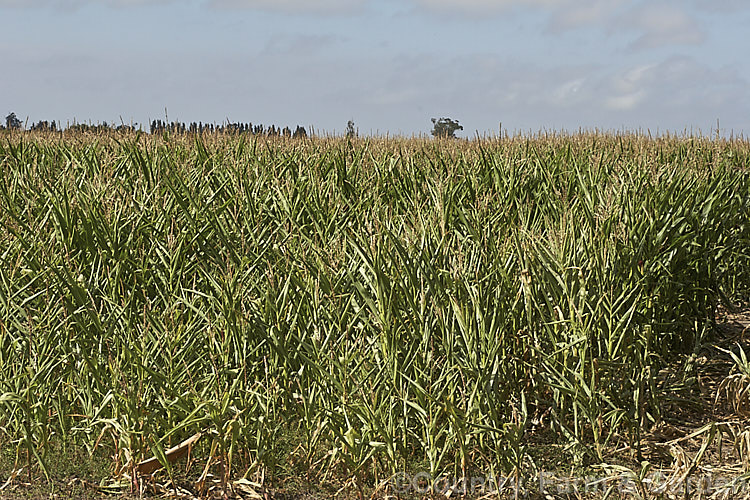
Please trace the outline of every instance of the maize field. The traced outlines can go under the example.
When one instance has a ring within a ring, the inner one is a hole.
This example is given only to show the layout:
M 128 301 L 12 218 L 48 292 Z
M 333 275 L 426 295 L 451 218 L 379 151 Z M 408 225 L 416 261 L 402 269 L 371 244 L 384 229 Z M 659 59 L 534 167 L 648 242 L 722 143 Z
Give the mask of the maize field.
M 152 134 L 44 134 L 0 133 L 0 448 L 18 467 L 48 475 L 56 451 L 77 448 L 111 457 L 112 474 L 137 479 L 138 464 L 154 456 L 169 475 L 185 465 L 170 462 L 165 450 L 198 433 L 187 467 L 195 478 L 218 477 L 224 484 L 242 476 L 272 486 L 296 477 L 362 494 L 397 474 L 424 471 L 432 477 L 469 477 L 476 472 L 522 476 L 540 460 L 538 450 L 554 448 L 561 462 L 583 466 L 616 460 L 618 448 L 640 459 L 644 433 L 670 419 L 669 404 L 689 399 L 696 383 L 691 374 L 696 353 L 714 337 L 717 310 L 750 299 L 750 142 L 740 139 L 589 133 L 460 140 L 413 138 L 306 138 Z

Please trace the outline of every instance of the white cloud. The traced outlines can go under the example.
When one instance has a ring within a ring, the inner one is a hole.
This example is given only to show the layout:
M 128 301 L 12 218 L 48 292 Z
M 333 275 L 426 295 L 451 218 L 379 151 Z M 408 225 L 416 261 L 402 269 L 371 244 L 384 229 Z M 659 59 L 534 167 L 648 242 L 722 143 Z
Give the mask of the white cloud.
M 578 78 L 562 84 L 553 89 L 551 94 L 553 102 L 561 106 L 578 104 L 585 91 L 586 78 Z
M 0 8 L 28 7 L 32 7 L 47 6 L 51 5 L 51 2 L 44 0 L 0 0 Z M 64 1 L 62 0 L 58 3 L 64 4 L 73 3 L 78 3 L 76 2 Z
M 687 14 L 684 9 L 675 5 L 648 3 L 633 10 L 621 18 L 619 29 L 639 31 L 641 34 L 630 46 L 636 49 L 646 49 L 671 45 L 693 45 L 702 43 L 706 37 L 704 32 L 696 20 Z
M 365 5 L 368 0 L 209 0 L 207 5 L 220 8 L 249 9 L 254 9 L 295 13 L 301 12 L 332 13 L 346 13 L 355 12 Z
M 737 12 L 743 10 L 750 11 L 750 3 L 745 0 L 687 0 L 688 3 L 691 3 L 702 9 L 709 11 L 722 12 L 726 13 L 729 12 Z
M 605 107 L 612 110 L 623 111 L 633 110 L 637 105 L 643 101 L 646 96 L 646 91 L 640 90 L 632 93 L 610 97 L 605 100 Z
M 596 26 L 606 19 L 611 11 L 611 7 L 604 2 L 589 1 L 559 9 L 553 17 L 550 23 L 550 29 L 553 31 L 560 31 L 588 26 Z
M 87 5 L 99 5 L 104 4 L 115 8 L 144 7 L 174 3 L 196 3 L 211 8 L 240 9 L 251 9 L 292 13 L 320 13 L 324 14 L 356 12 L 370 0 L 181 0 L 42 0 L 0 0 L 0 8 L 52 8 L 58 10 L 72 10 Z
M 645 2 L 631 2 L 624 0 L 581 0 L 554 10 L 551 16 L 548 28 L 549 32 L 556 33 L 585 28 L 598 28 L 608 34 L 624 34 L 635 37 L 628 48 L 638 50 L 674 45 L 696 45 L 705 41 L 706 35 L 699 21 L 688 13 L 690 7 L 689 2 L 671 3 L 667 1 Z M 692 0 L 699 3 L 703 0 Z
M 454 14 L 474 17 L 504 13 L 511 11 L 516 11 L 532 9 L 539 11 L 551 11 L 573 4 L 575 0 L 408 0 L 416 9 L 429 11 L 441 14 Z
M 633 67 L 624 72 L 619 75 L 612 78 L 612 87 L 615 91 L 623 93 L 630 94 L 637 90 L 645 84 L 650 83 L 651 75 L 656 66 L 655 64 L 647 64 Z
M 735 70 L 727 68 L 716 70 L 690 57 L 674 56 L 657 63 L 634 66 L 602 80 L 601 101 L 604 108 L 644 124 L 649 121 L 657 126 L 679 130 L 683 127 L 694 126 L 701 127 L 718 118 L 740 126 L 749 110 L 750 103 L 745 91 L 748 82 L 738 75 Z
M 63 11 L 76 9 L 88 4 L 104 4 L 113 7 L 130 7 L 162 5 L 163 4 L 174 3 L 178 0 L 102 0 L 98 1 L 90 0 L 0 0 L 0 8 L 27 8 L 25 9 L 51 8 L 59 11 Z
M 282 56 L 293 58 L 308 57 L 339 43 L 343 43 L 344 38 L 333 35 L 303 35 L 281 34 L 271 36 L 266 43 L 261 55 Z
M 516 13 L 531 9 L 538 15 L 547 16 L 547 33 L 555 34 L 584 29 L 593 29 L 602 32 L 603 36 L 622 35 L 633 37 L 629 49 L 640 50 L 665 46 L 702 44 L 707 36 L 699 21 L 688 13 L 695 12 L 696 3 L 707 8 L 706 0 L 690 0 L 680 3 L 663 0 L 650 1 L 614 0 L 409 0 L 424 10 L 464 14 L 472 16 L 491 15 L 510 10 Z
M 557 7 L 569 3 L 571 0 L 414 0 L 420 5 L 431 8 L 446 9 L 452 9 L 478 11 L 489 11 L 517 7 L 535 6 L 548 7 Z
M 657 81 L 656 74 L 660 72 L 657 64 L 646 64 L 633 67 L 619 73 L 609 78 L 609 81 L 607 93 L 604 97 L 604 108 L 619 111 L 628 111 L 634 109 L 648 97 L 651 87 Z
M 449 10 L 473 13 L 489 13 L 509 9 L 530 7 L 541 8 L 553 11 L 556 18 L 554 23 L 559 28 L 572 28 L 588 25 L 597 24 L 606 19 L 617 17 L 619 8 L 625 6 L 650 6 L 657 2 L 646 0 L 497 0 L 409 0 L 419 6 L 439 10 Z M 743 10 L 750 12 L 750 3 L 745 0 L 680 0 L 672 3 L 684 7 L 693 6 L 703 10 L 727 13 Z

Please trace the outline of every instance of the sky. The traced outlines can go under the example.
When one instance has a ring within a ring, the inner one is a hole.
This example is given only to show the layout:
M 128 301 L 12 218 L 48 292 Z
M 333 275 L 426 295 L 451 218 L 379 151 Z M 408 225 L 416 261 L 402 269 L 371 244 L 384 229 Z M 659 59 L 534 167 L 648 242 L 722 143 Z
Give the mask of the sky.
M 449 117 L 465 127 L 460 136 L 495 135 L 501 129 L 510 133 L 592 130 L 692 133 L 750 135 L 750 0 L 176 0 L 0 0 L 0 114 L 14 113 L 28 125 L 37 121 L 146 124 L 155 119 L 210 123 L 235 122 L 307 128 L 317 133 L 342 134 L 351 119 L 361 135 L 429 135 L 432 118 Z

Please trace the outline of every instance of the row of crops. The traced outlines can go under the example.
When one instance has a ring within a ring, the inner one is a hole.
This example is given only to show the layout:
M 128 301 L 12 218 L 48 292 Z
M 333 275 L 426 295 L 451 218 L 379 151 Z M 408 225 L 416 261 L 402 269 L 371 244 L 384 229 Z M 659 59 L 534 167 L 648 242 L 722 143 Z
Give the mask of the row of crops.
M 18 133 L 0 141 L 0 447 L 46 471 L 49 453 L 61 447 L 107 450 L 122 471 L 200 431 L 193 456 L 229 477 L 262 471 L 268 478 L 293 476 L 362 484 L 406 470 L 467 477 L 472 470 L 508 474 L 528 466 L 537 439 L 564 445 L 562 453 L 573 463 L 597 463 L 618 446 L 638 450 L 642 432 L 663 419 L 664 402 L 680 395 L 691 354 L 710 338 L 716 306 L 749 298 L 750 283 L 750 147 L 746 141 L 589 134 L 480 141 L 434 141 L 418 139 L 277 139 L 217 136 L 37 137 Z M 662 370 L 683 358 L 683 370 Z

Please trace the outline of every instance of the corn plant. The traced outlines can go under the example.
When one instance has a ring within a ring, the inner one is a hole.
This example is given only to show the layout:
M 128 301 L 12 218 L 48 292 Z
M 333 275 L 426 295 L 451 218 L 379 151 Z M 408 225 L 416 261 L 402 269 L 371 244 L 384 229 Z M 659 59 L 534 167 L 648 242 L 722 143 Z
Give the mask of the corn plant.
M 0 440 L 27 466 L 45 468 L 50 447 L 75 446 L 112 450 L 114 471 L 136 475 L 136 464 L 153 455 L 165 462 L 164 450 L 201 431 L 203 437 L 193 451 L 196 476 L 280 478 L 301 473 L 311 480 L 351 484 L 360 491 L 404 471 L 466 478 L 477 469 L 521 476 L 534 438 L 531 422 L 540 415 L 575 463 L 598 463 L 623 440 L 638 454 L 642 432 L 661 420 L 662 401 L 670 390 L 656 375 L 677 355 L 695 353 L 706 339 L 719 304 L 749 297 L 750 187 L 747 170 L 750 147 L 742 141 L 586 134 L 479 141 L 431 141 L 424 139 L 304 139 L 214 136 L 34 136 L 16 133 L 0 143 Z

